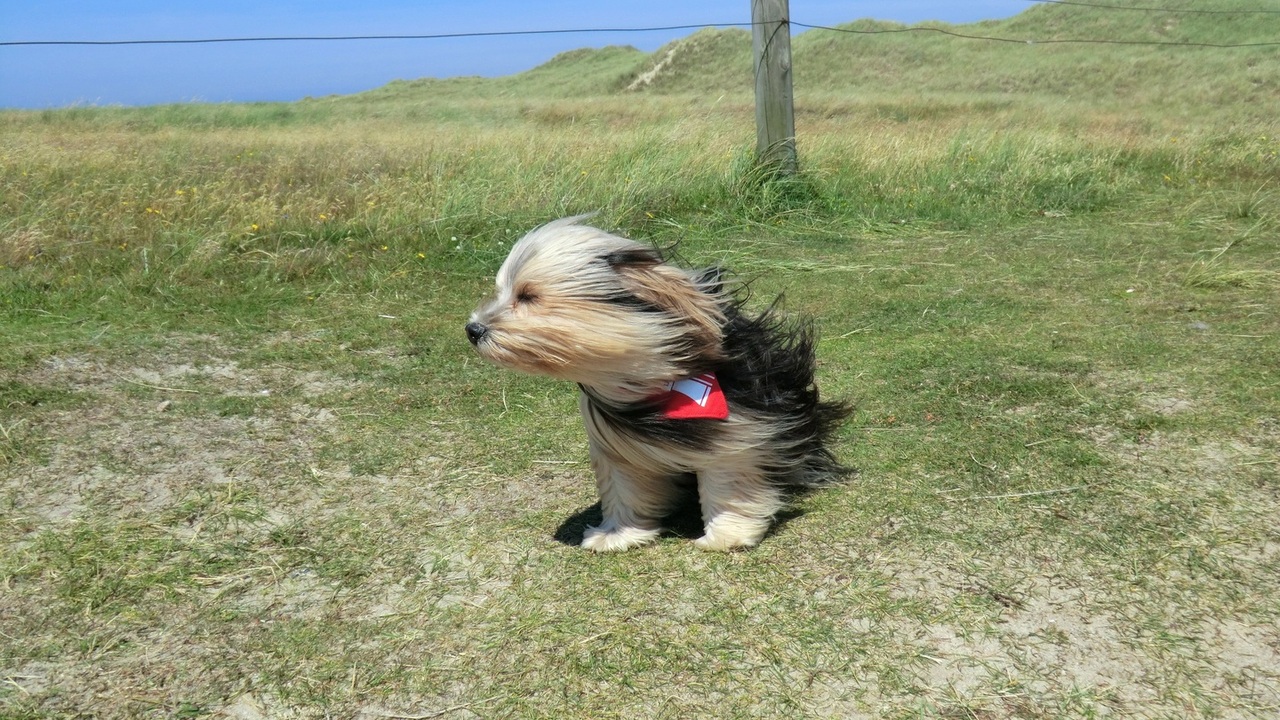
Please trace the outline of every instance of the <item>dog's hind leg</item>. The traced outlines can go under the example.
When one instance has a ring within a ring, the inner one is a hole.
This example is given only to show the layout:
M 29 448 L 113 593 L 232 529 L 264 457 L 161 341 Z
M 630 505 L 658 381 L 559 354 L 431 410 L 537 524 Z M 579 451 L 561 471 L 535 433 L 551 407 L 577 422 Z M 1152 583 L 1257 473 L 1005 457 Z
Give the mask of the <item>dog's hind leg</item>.
M 705 550 L 722 551 L 753 546 L 759 543 L 772 524 L 774 516 L 784 506 L 782 492 L 754 468 L 737 468 L 730 466 L 701 470 L 698 474 L 698 492 L 704 523 L 704 535 L 693 542 L 698 547 Z
M 591 448 L 592 464 L 595 471 L 603 515 L 601 526 L 587 528 L 581 544 L 583 548 L 600 552 L 622 551 L 651 542 L 657 538 L 662 530 L 660 519 L 668 511 L 675 488 L 672 482 L 666 477 L 634 474 L 619 467 L 596 448 L 593 442 Z

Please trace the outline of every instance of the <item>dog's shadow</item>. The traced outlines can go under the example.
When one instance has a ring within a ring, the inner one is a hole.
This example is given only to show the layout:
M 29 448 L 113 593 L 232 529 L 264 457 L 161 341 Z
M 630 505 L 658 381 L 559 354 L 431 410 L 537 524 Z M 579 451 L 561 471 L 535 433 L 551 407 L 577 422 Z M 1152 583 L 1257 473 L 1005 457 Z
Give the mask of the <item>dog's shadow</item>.
M 696 489 L 691 489 L 670 514 L 663 519 L 663 537 L 675 537 L 690 540 L 700 537 L 705 530 L 700 511 Z M 569 515 L 552 536 L 557 542 L 570 546 L 581 546 L 587 528 L 600 525 L 603 521 L 602 505 L 598 502 Z M 795 508 L 791 508 L 775 516 L 775 522 L 765 537 L 769 538 L 788 522 L 802 516 L 805 511 Z
M 602 505 L 598 502 L 572 514 L 562 523 L 553 536 L 556 541 L 569 546 L 581 546 L 587 528 L 600 525 L 603 521 Z M 663 519 L 664 537 L 670 536 L 691 539 L 699 537 L 703 534 L 703 523 L 696 505 L 681 507 L 681 509 Z

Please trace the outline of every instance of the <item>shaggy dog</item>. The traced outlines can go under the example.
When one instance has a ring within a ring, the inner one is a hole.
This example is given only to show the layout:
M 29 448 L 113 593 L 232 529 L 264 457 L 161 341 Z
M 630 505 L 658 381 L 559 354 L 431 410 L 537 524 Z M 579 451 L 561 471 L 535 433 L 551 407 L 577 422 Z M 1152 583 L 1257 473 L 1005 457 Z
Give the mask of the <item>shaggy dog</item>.
M 602 525 L 587 529 L 581 546 L 596 551 L 621 551 L 653 541 L 662 531 L 661 523 L 686 494 L 681 491 L 694 476 L 705 532 L 694 544 L 709 551 L 755 546 L 767 532 L 791 489 L 821 485 L 847 472 L 826 448 L 830 433 L 850 412 L 844 404 L 820 401 L 815 381 L 815 338 L 811 323 L 781 319 L 773 305 L 758 316 L 742 311 L 743 293 L 726 290 L 720 269 L 687 270 L 667 262 L 659 250 L 579 223 L 586 215 L 558 220 L 534 229 L 515 244 L 498 272 L 496 295 L 473 313 L 464 330 L 482 357 L 508 369 L 576 382 L 603 514 Z

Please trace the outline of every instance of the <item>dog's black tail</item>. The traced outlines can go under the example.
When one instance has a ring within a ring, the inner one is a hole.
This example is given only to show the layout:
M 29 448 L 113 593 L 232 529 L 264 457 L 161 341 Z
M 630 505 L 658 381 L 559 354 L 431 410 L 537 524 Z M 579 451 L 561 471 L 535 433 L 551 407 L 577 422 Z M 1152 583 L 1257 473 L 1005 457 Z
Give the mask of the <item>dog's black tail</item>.
M 779 431 L 775 439 L 779 465 L 774 476 L 780 484 L 810 487 L 833 483 L 855 471 L 836 460 L 829 446 L 833 434 L 853 411 L 847 403 L 821 400 L 815 379 L 817 337 L 812 323 L 804 319 L 784 317 L 778 309 L 780 298 L 758 315 L 743 314 L 738 298 L 727 302 L 724 308 L 727 319 L 724 346 L 726 361 L 715 370 L 728 399 L 759 414 L 775 418 Z
M 793 479 L 795 484 L 806 487 L 817 487 L 835 483 L 857 473 L 857 469 L 840 463 L 828 446 L 830 438 L 834 431 L 847 420 L 854 410 L 853 406 L 844 402 L 835 402 L 824 401 L 817 403 L 815 410 L 815 428 L 812 445 L 805 456 L 805 462 L 800 472 L 795 475 Z

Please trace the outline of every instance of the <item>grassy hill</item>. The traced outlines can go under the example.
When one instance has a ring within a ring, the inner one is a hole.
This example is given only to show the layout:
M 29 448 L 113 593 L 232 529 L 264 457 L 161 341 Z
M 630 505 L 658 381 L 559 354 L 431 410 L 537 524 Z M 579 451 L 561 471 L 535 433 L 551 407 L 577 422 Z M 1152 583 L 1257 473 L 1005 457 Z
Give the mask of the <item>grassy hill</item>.
M 498 97 L 517 94 L 531 96 L 578 97 L 608 92 L 647 58 L 647 54 L 631 46 L 610 46 L 602 48 L 583 48 L 562 53 L 543 64 L 519 74 L 495 78 L 466 77 L 443 79 L 427 78 L 409 81 L 396 81 L 358 97 L 367 100 L 393 100 L 414 97 L 469 97 L 480 91 L 484 97 Z
M 952 33 L 1025 42 L 1000 42 L 962 38 L 888 22 L 860 20 L 831 29 L 812 29 L 794 34 L 793 50 L 796 93 L 803 103 L 837 97 L 875 100 L 891 97 L 1030 99 L 1048 102 L 1080 102 L 1122 112 L 1140 106 L 1178 115 L 1203 113 L 1205 108 L 1230 108 L 1233 115 L 1267 118 L 1280 98 L 1280 46 L 1235 48 L 1193 47 L 1061 42 L 1070 40 L 1218 44 L 1266 43 L 1280 40 L 1280 14 L 1226 14 L 1240 4 L 1227 0 L 1165 2 L 1170 11 L 1140 10 L 1144 3 L 1115 0 L 1112 5 L 1134 5 L 1134 10 L 1039 4 L 1012 18 L 964 25 L 926 23 L 925 27 Z M 359 97 L 360 101 L 430 102 L 443 96 L 577 97 L 628 94 L 749 94 L 751 90 L 751 34 L 746 30 L 708 28 L 673 42 L 648 55 L 631 48 L 585 49 L 563 54 L 525 73 L 494 79 L 475 78 L 398 82 Z
M 1238 111 L 1269 113 L 1280 95 L 1280 47 L 1218 48 L 1062 42 L 1080 40 L 1134 42 L 1233 44 L 1273 42 L 1280 38 L 1280 15 L 1219 15 L 1129 11 L 1041 4 L 1011 19 L 964 26 L 928 25 L 948 32 L 1029 42 L 999 42 L 962 38 L 928 31 L 898 32 L 904 26 L 863 21 L 840 27 L 848 33 L 814 29 L 795 38 L 796 85 L 799 93 L 846 92 L 891 95 L 913 92 L 924 94 L 970 94 L 1030 97 L 1081 102 L 1118 108 L 1141 106 L 1182 113 L 1208 106 L 1234 106 Z M 1210 2 L 1196 4 L 1202 10 L 1230 5 Z

